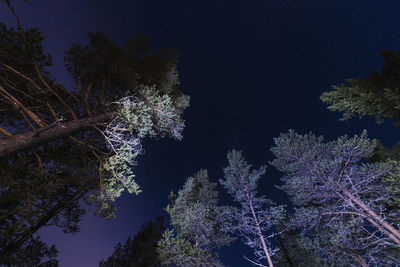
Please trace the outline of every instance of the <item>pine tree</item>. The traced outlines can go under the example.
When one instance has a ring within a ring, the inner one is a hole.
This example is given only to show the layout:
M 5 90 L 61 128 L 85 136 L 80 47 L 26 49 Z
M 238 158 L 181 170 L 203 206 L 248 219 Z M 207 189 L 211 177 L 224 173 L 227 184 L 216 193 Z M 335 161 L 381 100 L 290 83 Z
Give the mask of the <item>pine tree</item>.
M 304 233 L 317 237 L 320 242 L 320 251 L 326 257 L 334 257 L 343 266 L 400 264 L 400 230 L 398 226 L 400 222 L 398 210 L 387 209 L 387 202 L 392 196 L 385 179 L 393 175 L 398 176 L 397 162 L 390 160 L 380 162 L 368 163 L 363 160 L 371 156 L 375 148 L 375 142 L 367 138 L 366 132 L 358 136 L 351 138 L 344 136 L 335 141 L 325 143 L 322 137 L 317 137 L 312 134 L 300 135 L 292 131 L 274 139 L 276 146 L 271 149 L 275 157 L 271 164 L 286 174 L 281 180 L 285 183 L 281 188 L 286 191 L 296 208 L 296 212 L 293 220 L 296 226 L 302 229 Z
M 163 238 L 159 243 L 159 251 L 163 264 L 177 266 L 193 266 L 197 267 L 218 266 L 222 266 L 216 251 L 219 247 L 228 245 L 233 239 L 223 231 L 222 226 L 223 214 L 225 207 L 218 205 L 218 193 L 215 189 L 217 183 L 210 183 L 207 170 L 201 170 L 192 177 L 189 177 L 177 195 L 171 193 L 169 198 L 170 202 L 166 209 L 170 217 L 170 222 L 172 229 L 168 230 L 164 233 Z
M 386 118 L 392 119 L 396 125 L 400 124 L 400 61 L 400 53 L 395 51 L 382 51 L 381 54 L 384 60 L 384 65 L 381 72 L 372 72 L 367 78 L 355 78 L 347 80 L 347 84 L 343 84 L 332 86 L 333 91 L 325 92 L 321 95 L 321 100 L 325 103 L 329 105 L 328 108 L 333 111 L 340 111 L 344 112 L 343 116 L 343 120 L 347 120 L 355 115 L 364 116 L 375 116 L 378 122 L 382 122 Z
M 317 240 L 303 234 L 299 230 L 292 226 L 290 221 L 291 217 L 287 216 L 285 221 L 276 227 L 280 234 L 274 237 L 279 246 L 279 250 L 276 257 L 278 261 L 280 267 L 306 267 L 310 266 L 314 267 L 327 266 L 332 266 L 332 264 L 327 264 L 321 256 L 316 244 Z
M 106 261 L 102 260 L 99 265 L 102 267 L 112 267 L 116 266 L 127 267 L 159 267 L 161 264 L 157 250 L 158 241 L 160 240 L 165 229 L 164 224 L 164 220 L 162 216 L 156 218 L 155 222 L 150 221 L 144 224 L 138 232 L 134 236 L 131 240 L 130 236 L 122 246 L 119 242 L 110 257 Z
M 315 248 L 315 239 L 306 236 L 298 232 L 294 229 L 280 233 L 276 238 L 280 248 L 277 255 L 279 266 L 284 267 L 314 267 L 331 266 L 333 265 L 326 264 L 324 260 L 321 256 L 318 249 Z
M 65 54 L 65 65 L 74 82 L 74 88 L 65 88 L 48 72 L 52 64 L 51 56 L 45 52 L 43 45 L 44 38 L 38 29 L 24 29 L 11 1 L 4 1 L 16 18 L 17 25 L 15 29 L 0 23 L 0 136 L 0 176 L 0 263 L 6 264 L 12 260 L 20 258 L 28 243 L 39 229 L 48 225 L 56 225 L 67 233 L 79 232 L 78 222 L 86 210 L 82 205 L 82 199 L 90 204 L 94 202 L 97 206 L 96 214 L 108 219 L 114 216 L 114 200 L 125 191 L 138 194 L 141 190 L 136 182 L 132 169 L 137 163 L 137 158 L 142 151 L 141 142 L 143 137 L 159 138 L 167 136 L 180 140 L 184 126 L 183 113 L 189 102 L 189 98 L 183 94 L 176 67 L 178 55 L 171 47 L 156 52 L 151 48 L 147 39 L 142 36 L 128 41 L 122 47 L 101 33 L 88 33 L 89 45 L 74 44 Z
M 347 80 L 347 84 L 343 84 L 332 86 L 333 91 L 328 91 L 323 93 L 320 98 L 326 104 L 330 110 L 344 112 L 342 120 L 347 120 L 357 114 L 361 117 L 366 116 L 374 116 L 379 124 L 385 119 L 393 120 L 395 125 L 400 125 L 400 52 L 387 50 L 380 53 L 384 61 L 384 65 L 381 72 L 374 71 L 365 78 L 355 78 Z M 376 147 L 375 151 L 369 159 L 371 161 L 380 161 L 390 159 L 400 161 L 400 141 L 391 148 L 386 148 L 379 142 Z M 392 176 L 386 179 L 389 185 L 389 189 L 392 193 L 391 202 L 392 208 L 400 209 L 400 176 Z
M 252 248 L 257 259 L 255 261 L 245 258 L 258 266 L 264 266 L 261 261 L 266 260 L 269 266 L 272 267 L 273 263 L 272 257 L 276 254 L 277 250 L 272 247 L 269 237 L 274 235 L 271 232 L 272 227 L 284 218 L 284 207 L 275 205 L 271 200 L 257 196 L 257 184 L 259 179 L 265 172 L 266 166 L 261 166 L 260 169 L 251 171 L 251 165 L 248 165 L 240 151 L 232 150 L 227 155 L 229 166 L 224 169 L 225 179 L 219 181 L 223 186 L 234 199 L 236 201 L 240 203 L 241 208 L 232 214 L 233 219 L 233 223 L 225 228 L 229 231 L 234 232 L 243 237 L 244 243 Z

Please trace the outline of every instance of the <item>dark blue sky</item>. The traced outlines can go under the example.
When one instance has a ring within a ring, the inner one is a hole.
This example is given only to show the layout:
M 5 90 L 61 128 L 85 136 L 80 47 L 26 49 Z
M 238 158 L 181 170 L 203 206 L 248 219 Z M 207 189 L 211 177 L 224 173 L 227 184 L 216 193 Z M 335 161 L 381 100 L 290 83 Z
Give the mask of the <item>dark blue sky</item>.
M 322 92 L 348 78 L 366 76 L 371 70 L 380 70 L 382 63 L 379 52 L 384 49 L 398 49 L 400 45 L 400 2 L 396 0 L 337 0 L 333 1 L 317 0 L 189 1 L 122 0 L 118 1 L 94 0 L 32 0 L 27 3 L 15 1 L 15 6 L 25 28 L 37 27 L 44 33 L 46 50 L 54 56 L 54 73 L 59 81 L 70 87 L 70 81 L 63 68 L 63 51 L 74 43 L 87 44 L 86 32 L 103 31 L 113 40 L 121 44 L 130 37 L 143 33 L 149 38 L 154 49 L 169 46 L 176 48 L 181 55 L 178 67 L 182 84 L 191 98 L 191 105 L 185 116 L 187 126 L 182 141 L 165 140 L 144 142 L 145 153 L 139 160 L 135 173 L 144 193 L 138 196 L 125 194 L 117 203 L 119 207 L 116 218 L 108 222 L 88 214 L 80 222 L 81 232 L 76 235 L 66 235 L 56 228 L 44 229 L 39 232 L 47 243 L 55 243 L 59 251 L 60 266 L 97 266 L 98 262 L 112 253 L 114 246 L 136 232 L 144 222 L 163 213 L 162 209 L 167 203 L 168 193 L 181 187 L 186 179 L 201 168 L 208 169 L 213 182 L 222 177 L 222 167 L 227 165 L 226 152 L 233 148 L 242 149 L 248 161 L 258 166 L 273 159 L 269 150 L 275 137 L 289 129 L 296 129 L 299 133 L 312 132 L 324 135 L 328 141 L 344 134 L 353 135 L 367 129 L 371 138 L 380 138 L 385 145 L 394 145 L 400 130 L 387 123 L 377 126 L 372 118 L 339 123 L 340 114 L 329 112 L 319 99 Z M 270 166 L 259 186 L 262 193 L 282 204 L 286 195 L 272 186 L 279 183 L 280 174 Z M 232 250 L 226 249 L 222 255 L 223 261 L 229 266 L 248 266 L 240 255 L 247 252 L 238 241 Z M 10 25 L 15 24 L 4 3 L 0 3 L 0 20 Z

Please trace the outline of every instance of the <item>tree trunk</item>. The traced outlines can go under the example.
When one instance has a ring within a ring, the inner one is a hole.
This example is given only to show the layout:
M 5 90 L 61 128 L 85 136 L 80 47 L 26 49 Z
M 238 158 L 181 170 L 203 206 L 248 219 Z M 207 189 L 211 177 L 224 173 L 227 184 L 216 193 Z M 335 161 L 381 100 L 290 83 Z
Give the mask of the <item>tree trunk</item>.
M 369 267 L 369 266 L 362 257 L 362 256 L 358 254 L 353 256 L 356 261 L 363 267 Z
M 397 243 L 399 242 L 400 238 L 400 232 L 391 225 L 383 220 L 381 217 L 368 207 L 359 199 L 346 190 L 344 193 L 346 195 L 363 210 L 373 219 L 378 223 L 391 234 L 394 236 L 389 235 L 388 237 Z
M 269 267 L 273 267 L 274 266 L 271 258 L 262 233 L 261 229 L 253 207 L 252 202 L 249 196 L 247 195 L 249 201 L 249 205 L 252 213 L 253 219 L 255 222 L 259 237 L 265 254 L 269 265 Z
M 20 134 L 16 134 L 12 136 L 8 137 L 4 137 L 0 139 L 0 157 L 4 157 L 8 155 L 13 154 L 33 148 L 44 144 L 59 138 L 67 136 L 80 131 L 87 127 L 91 126 L 97 123 L 108 120 L 115 116 L 115 112 L 108 112 L 110 113 L 102 114 L 98 115 L 75 120 L 63 123 L 62 122 L 49 126 L 35 130 Z

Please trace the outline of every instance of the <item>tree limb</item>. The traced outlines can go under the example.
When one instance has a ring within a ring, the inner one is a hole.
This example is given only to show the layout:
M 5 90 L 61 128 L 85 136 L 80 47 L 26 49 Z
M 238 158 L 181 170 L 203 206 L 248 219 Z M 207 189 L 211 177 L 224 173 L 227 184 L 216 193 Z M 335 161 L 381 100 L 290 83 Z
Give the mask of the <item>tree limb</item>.
M 16 134 L 10 137 L 5 137 L 0 139 L 0 157 L 4 157 L 8 155 L 31 149 L 31 148 L 39 146 L 59 138 L 67 136 L 80 131 L 87 127 L 94 125 L 99 122 L 106 121 L 111 119 L 115 116 L 115 112 L 111 112 L 94 116 L 62 123 L 58 123 L 55 125 L 50 125 L 50 126 L 20 134 Z
M 17 106 L 23 110 L 27 115 L 35 121 L 35 123 L 41 127 L 44 127 L 44 125 L 38 117 L 32 112 L 28 109 L 17 99 L 13 96 L 1 86 L 0 85 L 0 90 L 3 94 L 4 96 L 8 98 L 11 103 Z

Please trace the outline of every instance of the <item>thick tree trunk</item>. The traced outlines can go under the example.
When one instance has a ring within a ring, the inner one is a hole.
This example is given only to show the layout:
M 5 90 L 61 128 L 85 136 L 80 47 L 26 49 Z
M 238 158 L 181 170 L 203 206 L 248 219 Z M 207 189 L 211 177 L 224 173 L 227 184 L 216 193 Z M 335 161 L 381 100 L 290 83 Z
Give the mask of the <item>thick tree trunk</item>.
M 110 120 L 114 115 L 115 117 L 115 112 L 109 112 L 111 113 L 102 114 L 98 115 L 75 120 L 63 123 L 62 122 L 49 126 L 35 130 L 20 134 L 17 134 L 10 137 L 4 137 L 0 139 L 0 157 L 4 157 L 8 155 L 13 154 L 33 148 L 44 144 L 59 138 L 67 136 L 80 131 L 87 127 L 88 127 L 100 122 Z
M 380 225 L 388 232 L 391 234 L 388 237 L 397 243 L 399 243 L 400 237 L 400 232 L 391 225 L 383 220 L 381 217 L 368 207 L 358 198 L 346 190 L 344 193 L 350 200 L 356 204 L 374 220 Z

